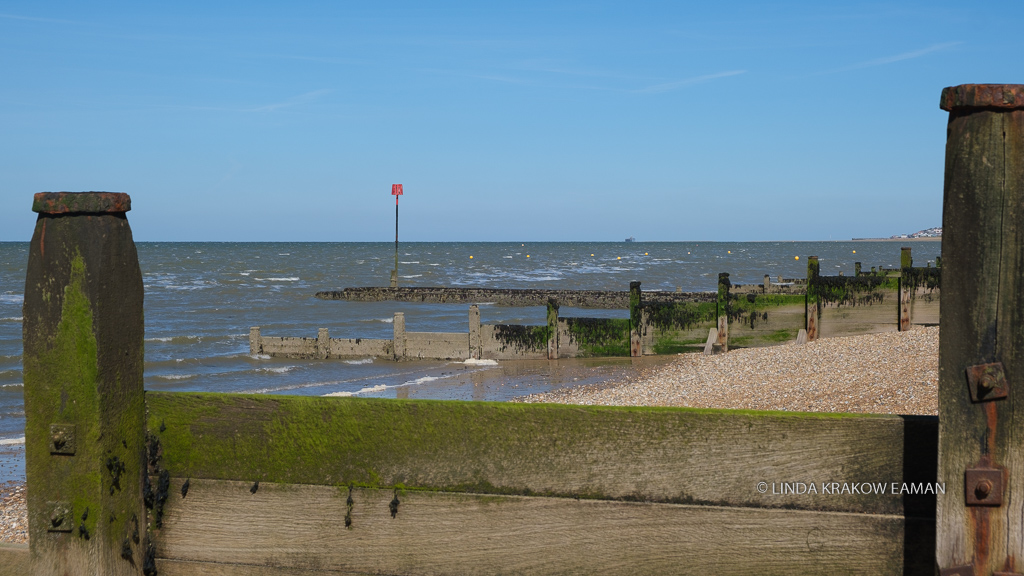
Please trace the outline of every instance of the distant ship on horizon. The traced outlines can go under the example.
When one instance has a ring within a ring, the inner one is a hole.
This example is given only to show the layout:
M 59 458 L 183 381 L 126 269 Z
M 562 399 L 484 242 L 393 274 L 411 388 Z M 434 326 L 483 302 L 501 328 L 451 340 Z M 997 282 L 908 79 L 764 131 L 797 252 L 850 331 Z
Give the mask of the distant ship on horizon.
M 627 242 L 635 242 L 635 238 L 631 236 L 631 237 L 626 238 L 624 241 Z

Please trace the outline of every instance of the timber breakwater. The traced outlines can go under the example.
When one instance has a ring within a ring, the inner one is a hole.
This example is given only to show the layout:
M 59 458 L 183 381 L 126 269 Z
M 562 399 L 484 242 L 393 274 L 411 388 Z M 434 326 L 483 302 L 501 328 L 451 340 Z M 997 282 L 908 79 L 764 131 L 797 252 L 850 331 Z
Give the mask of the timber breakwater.
M 551 299 L 563 306 L 591 309 L 624 309 L 629 307 L 629 291 L 593 290 L 511 289 L 432 287 L 356 287 L 335 291 L 319 291 L 314 297 L 326 300 L 339 300 L 357 302 L 370 302 L 393 301 L 440 304 L 480 304 L 485 303 L 501 306 L 546 306 Z M 675 302 L 700 301 L 708 298 L 715 299 L 714 293 L 691 292 L 647 292 L 644 297 L 650 302 L 670 303 Z
M 398 360 L 409 359 L 481 360 L 561 358 L 607 356 L 636 356 L 700 351 L 726 351 L 730 348 L 768 346 L 799 340 L 827 337 L 909 330 L 916 325 L 938 325 L 941 268 L 913 267 L 910 247 L 903 247 L 900 268 L 874 268 L 865 273 L 858 262 L 853 276 L 821 276 L 817 256 L 807 257 L 807 277 L 794 279 L 765 276 L 762 284 L 733 285 L 728 273 L 719 273 L 717 292 L 641 291 L 641 282 L 631 282 L 628 291 L 422 287 L 365 287 L 315 293 L 318 299 L 357 302 L 391 301 L 442 304 L 469 304 L 468 332 L 407 332 L 404 313 L 393 315 L 393 339 L 333 338 L 322 327 L 313 338 L 264 336 L 259 326 L 250 330 L 250 354 L 315 359 L 369 357 Z M 503 306 L 546 306 L 545 325 L 480 324 L 480 304 Z M 560 306 L 588 309 L 628 309 L 629 318 L 595 318 L 559 316 Z

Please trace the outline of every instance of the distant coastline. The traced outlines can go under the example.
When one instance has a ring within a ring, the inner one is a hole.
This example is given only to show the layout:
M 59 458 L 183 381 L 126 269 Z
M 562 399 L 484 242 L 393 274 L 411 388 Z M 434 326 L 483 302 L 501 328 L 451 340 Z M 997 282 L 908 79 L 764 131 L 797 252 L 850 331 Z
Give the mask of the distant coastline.
M 852 238 L 851 241 L 858 242 L 917 242 L 942 241 L 941 235 L 940 237 L 921 237 L 913 238 L 909 237 L 905 238 Z

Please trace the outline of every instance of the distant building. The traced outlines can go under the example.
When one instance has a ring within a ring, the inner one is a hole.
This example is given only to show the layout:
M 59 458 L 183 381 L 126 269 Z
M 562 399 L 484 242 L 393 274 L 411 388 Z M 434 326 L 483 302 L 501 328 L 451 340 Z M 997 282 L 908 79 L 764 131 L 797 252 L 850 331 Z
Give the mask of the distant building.
M 889 238 L 893 239 L 916 238 L 941 238 L 942 234 L 942 227 L 934 227 L 927 229 L 918 231 L 911 234 L 894 235 Z

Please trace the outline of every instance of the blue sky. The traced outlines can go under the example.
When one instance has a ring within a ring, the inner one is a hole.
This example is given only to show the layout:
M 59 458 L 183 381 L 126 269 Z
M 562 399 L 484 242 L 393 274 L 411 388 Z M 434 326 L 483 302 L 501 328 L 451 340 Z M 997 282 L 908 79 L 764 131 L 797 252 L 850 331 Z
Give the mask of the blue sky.
M 353 3 L 216 2 L 130 3 L 0 2 L 0 240 L 28 240 L 34 223 L 30 198 L 35 191 L 128 191 L 134 202 L 129 217 L 137 240 L 231 240 L 390 241 L 395 231 L 391 183 L 403 183 L 400 236 L 407 241 L 684 240 L 809 240 L 885 236 L 940 225 L 946 114 L 937 108 L 941 88 L 961 83 L 1024 83 L 1024 65 L 1015 39 L 1024 25 L 1024 4 L 1012 1 L 989 9 L 958 2 L 677 2 Z

